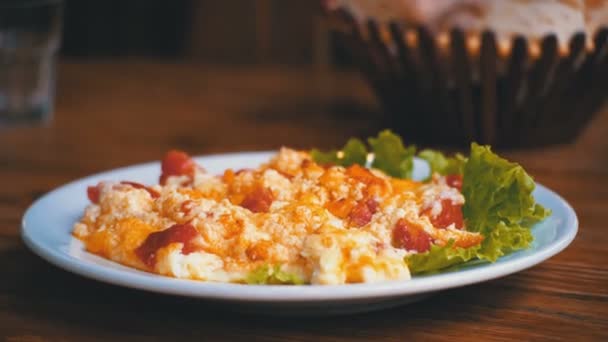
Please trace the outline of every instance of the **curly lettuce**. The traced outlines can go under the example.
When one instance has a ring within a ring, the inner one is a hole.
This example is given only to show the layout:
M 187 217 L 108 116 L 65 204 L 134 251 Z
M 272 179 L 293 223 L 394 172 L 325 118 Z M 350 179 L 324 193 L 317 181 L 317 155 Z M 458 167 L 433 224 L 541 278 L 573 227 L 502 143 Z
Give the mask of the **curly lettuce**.
M 427 273 L 435 272 L 449 267 L 462 264 L 478 257 L 478 252 L 481 247 L 480 245 L 464 248 L 454 246 L 454 241 L 451 240 L 446 246 L 432 245 L 429 251 L 422 253 L 410 254 L 405 260 L 412 274 Z
M 459 153 L 456 154 L 452 157 L 446 157 L 442 152 L 430 149 L 426 149 L 418 153 L 418 157 L 424 160 L 429 164 L 430 172 L 428 179 L 430 179 L 433 173 L 437 173 L 441 175 L 463 174 L 465 165 L 468 159 L 463 155 Z
M 415 146 L 405 147 L 401 138 L 389 130 L 384 130 L 375 138 L 369 138 L 368 142 L 374 155 L 372 166 L 383 171 L 390 176 L 398 178 L 411 178 L 413 169 L 413 160 L 416 150 Z
M 412 273 L 432 272 L 475 259 L 493 262 L 502 256 L 517 250 L 528 248 L 534 239 L 529 228 L 549 215 L 550 211 L 536 203 L 532 193 L 535 187 L 534 181 L 520 165 L 508 161 L 493 153 L 490 147 L 472 143 L 470 157 L 462 164 L 463 182 L 462 192 L 465 198 L 463 213 L 468 231 L 478 232 L 485 237 L 481 245 L 465 248 L 457 248 L 450 244 L 442 247 L 434 245 L 425 253 L 409 255 L 406 259 Z M 431 164 L 431 169 L 440 173 L 449 168 L 444 156 L 437 153 L 426 153 L 436 164 L 435 168 Z M 451 173 L 455 169 L 450 169 L 447 173 Z
M 483 146 L 472 143 L 469 158 L 459 153 L 450 158 L 438 151 L 426 149 L 420 152 L 418 156 L 427 161 L 432 172 L 442 175 L 463 174 L 463 185 L 462 192 L 465 198 L 463 213 L 467 230 L 480 233 L 485 238 L 480 245 L 467 248 L 456 247 L 452 241 L 444 246 L 433 245 L 428 252 L 409 255 L 405 260 L 413 274 L 419 273 L 432 272 L 459 265 L 472 260 L 495 262 L 500 257 L 511 252 L 529 247 L 533 240 L 530 228 L 549 215 L 550 211 L 536 203 L 532 193 L 535 187 L 534 181 L 520 165 L 506 160 L 493 153 L 489 146 Z M 397 178 L 411 178 L 413 169 L 413 159 L 417 149 L 413 146 L 405 146 L 401 138 L 390 131 L 386 130 L 367 140 L 374 158 L 371 166 Z M 368 148 L 361 140 L 351 139 L 341 151 L 320 152 L 314 149 L 311 153 L 314 160 L 321 163 L 332 163 L 337 165 L 348 166 L 355 163 L 365 165 Z
M 550 211 L 536 203 L 532 193 L 535 187 L 534 181 L 519 164 L 510 162 L 494 154 L 489 146 L 481 146 L 473 143 L 471 147 L 471 154 L 464 168 L 463 187 L 462 191 L 465 198 L 463 212 L 467 225 L 467 230 L 481 233 L 485 237 L 479 256 L 490 261 L 495 261 L 498 257 L 515 250 L 527 248 L 533 239 L 530 230 L 531 226 L 549 215 Z
M 366 164 L 368 151 L 364 143 L 360 140 L 352 137 L 341 150 L 332 150 L 325 152 L 315 149 L 311 150 L 311 155 L 314 161 L 320 164 L 330 164 L 342 166 L 349 166 L 354 164 L 358 164 L 363 166 Z
M 266 264 L 257 268 L 249 273 L 245 280 L 246 284 L 269 285 L 300 285 L 305 283 L 299 276 L 283 271 L 279 265 L 271 266 Z
M 405 259 L 412 274 L 428 273 L 432 273 L 453 267 L 457 267 L 465 263 L 473 260 L 494 262 L 500 257 L 514 251 L 527 248 L 532 243 L 533 239 L 530 229 L 520 226 L 507 227 L 504 223 L 500 222 L 489 234 L 485 236 L 484 241 L 479 245 L 466 248 L 457 247 L 451 242 L 444 246 L 432 245 L 430 250 L 426 252 L 409 255 Z
M 389 130 L 385 130 L 379 133 L 377 137 L 371 137 L 367 139 L 369 146 L 369 152 L 372 152 L 374 156 L 371 166 L 384 172 L 392 177 L 401 178 L 411 178 L 413 169 L 413 162 L 416 149 L 415 145 L 406 147 L 400 137 Z M 325 152 L 313 148 L 310 153 L 314 161 L 320 164 L 332 164 L 346 167 L 355 164 L 365 166 L 367 163 L 368 147 L 360 140 L 352 137 L 341 150 L 332 150 Z

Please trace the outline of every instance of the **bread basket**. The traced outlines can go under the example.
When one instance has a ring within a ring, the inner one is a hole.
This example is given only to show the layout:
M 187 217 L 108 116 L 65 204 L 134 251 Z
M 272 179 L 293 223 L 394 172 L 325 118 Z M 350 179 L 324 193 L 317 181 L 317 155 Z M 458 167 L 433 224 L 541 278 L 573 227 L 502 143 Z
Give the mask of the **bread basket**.
M 572 35 L 565 49 L 560 48 L 557 37 L 553 34 L 547 35 L 533 44 L 523 36 L 513 36 L 506 49 L 500 45 L 494 32 L 487 30 L 473 36 L 456 27 L 438 36 L 424 25 L 410 26 L 397 21 L 357 20 L 345 9 L 327 11 L 338 37 L 345 43 L 356 65 L 363 73 L 391 120 L 392 128 L 411 141 L 423 144 L 460 146 L 474 141 L 506 148 L 534 146 L 571 142 L 582 132 L 586 125 L 608 99 L 608 26 L 599 27 L 591 38 L 582 32 Z

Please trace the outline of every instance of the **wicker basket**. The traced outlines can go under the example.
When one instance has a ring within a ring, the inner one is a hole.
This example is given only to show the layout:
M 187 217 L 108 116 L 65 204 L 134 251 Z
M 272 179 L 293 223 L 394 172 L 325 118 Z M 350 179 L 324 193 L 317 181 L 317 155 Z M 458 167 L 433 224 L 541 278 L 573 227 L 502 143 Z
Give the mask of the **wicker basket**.
M 392 121 L 393 128 L 412 141 L 425 144 L 464 145 L 472 141 L 503 147 L 519 147 L 571 142 L 578 136 L 608 98 L 608 27 L 601 28 L 591 40 L 582 32 L 571 37 L 567 51 L 561 51 L 555 35 L 548 35 L 540 43 L 533 46 L 523 37 L 513 38 L 506 52 L 499 48 L 494 33 L 486 32 L 476 37 L 478 49 L 472 50 L 469 38 L 461 30 L 455 29 L 442 37 L 435 37 L 424 25 L 412 30 L 396 22 L 380 23 L 370 19 L 365 23 L 356 22 L 346 11 L 337 11 L 329 13 L 339 24 L 334 26 L 351 51 L 356 63 L 366 77 Z

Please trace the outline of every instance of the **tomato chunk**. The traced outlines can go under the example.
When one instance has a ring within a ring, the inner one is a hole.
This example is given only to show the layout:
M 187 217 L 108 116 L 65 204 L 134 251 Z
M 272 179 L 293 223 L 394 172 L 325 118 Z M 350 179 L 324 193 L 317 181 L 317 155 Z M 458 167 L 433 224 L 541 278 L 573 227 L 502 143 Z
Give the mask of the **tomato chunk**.
M 346 169 L 346 174 L 351 177 L 361 182 L 368 184 L 373 183 L 379 181 L 379 178 L 373 174 L 370 170 L 357 164 L 353 164 Z
M 373 215 L 377 212 L 378 208 L 378 203 L 373 199 L 365 199 L 358 202 L 353 208 L 349 215 L 349 218 L 352 225 L 356 227 L 360 227 L 364 226 L 370 222 Z
M 99 203 L 100 195 L 100 190 L 99 185 L 95 186 L 88 186 L 87 189 L 87 196 L 90 201 L 95 204 L 97 204 Z
M 349 216 L 353 208 L 356 204 L 354 200 L 350 199 L 343 198 L 327 203 L 325 207 L 335 216 L 339 218 L 343 219 Z
M 139 183 L 127 181 L 121 181 L 121 184 L 129 185 L 130 186 L 137 189 L 141 189 L 145 190 L 149 193 L 152 198 L 159 198 L 161 194 L 157 191 L 151 188 Z
M 453 175 L 449 175 L 445 176 L 446 182 L 448 186 L 458 189 L 460 191 L 462 190 L 463 178 L 463 176 L 459 174 L 451 174 Z
M 428 216 L 432 224 L 437 228 L 443 229 L 448 227 L 453 223 L 457 229 L 461 229 L 464 227 L 464 223 L 461 205 L 457 205 L 453 204 L 451 200 L 445 199 L 441 201 L 442 211 L 438 215 L 434 217 L 429 214 L 430 210 L 428 210 L 422 214 Z
M 456 240 L 454 244 L 455 247 L 467 248 L 478 245 L 484 240 L 484 236 L 480 234 L 476 233 L 473 233 L 467 232 L 464 234 L 459 236 Z
M 192 241 L 197 237 L 201 235 L 192 224 L 187 223 L 185 224 L 176 224 L 162 231 L 151 233 L 142 244 L 135 250 L 135 254 L 149 267 L 154 267 L 156 260 L 156 254 L 159 249 L 167 246 L 173 243 L 182 243 L 182 253 L 187 255 L 197 250 L 197 245 Z
M 182 151 L 176 150 L 172 150 L 167 153 L 163 159 L 161 164 L 161 168 L 162 172 L 160 178 L 160 183 L 164 185 L 166 181 L 169 176 L 193 175 L 196 165 L 192 158 L 186 153 Z
M 431 236 L 421 227 L 410 223 L 404 219 L 400 219 L 393 228 L 392 239 L 393 246 L 397 248 L 403 248 L 407 250 L 414 250 L 420 253 L 428 251 L 430 248 L 432 240 Z
M 180 206 L 180 210 L 185 216 L 189 215 L 192 209 L 193 209 L 194 201 L 190 200 L 185 200 Z
M 241 206 L 255 213 L 264 212 L 268 212 L 270 207 L 274 200 L 274 195 L 270 189 L 261 187 L 256 187 L 253 191 L 246 195 L 240 205 Z

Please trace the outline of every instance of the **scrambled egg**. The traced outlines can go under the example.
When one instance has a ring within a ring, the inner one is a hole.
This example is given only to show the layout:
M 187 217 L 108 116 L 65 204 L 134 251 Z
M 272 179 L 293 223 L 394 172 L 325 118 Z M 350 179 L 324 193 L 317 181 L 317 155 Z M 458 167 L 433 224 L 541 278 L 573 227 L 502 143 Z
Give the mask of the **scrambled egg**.
M 171 174 L 162 181 L 163 185 L 146 186 L 128 182 L 103 182 L 93 189 L 92 204 L 87 207 L 81 220 L 74 225 L 73 235 L 83 241 L 88 251 L 128 266 L 172 277 L 224 282 L 243 282 L 251 272 L 265 265 L 279 266 L 282 271 L 295 275 L 308 284 L 366 283 L 411 278 L 404 257 L 410 253 L 424 252 L 430 243 L 444 245 L 451 239 L 463 247 L 481 243 L 482 236 L 468 232 L 452 223 L 444 227 L 435 227 L 447 204 L 458 209 L 465 201 L 458 189 L 447 184 L 444 177 L 434 177 L 433 182 L 425 183 L 391 178 L 381 172 L 356 165 L 349 167 L 317 165 L 308 153 L 284 148 L 273 158 L 257 169 L 227 170 L 221 176 L 211 175 L 198 166 L 182 174 Z

